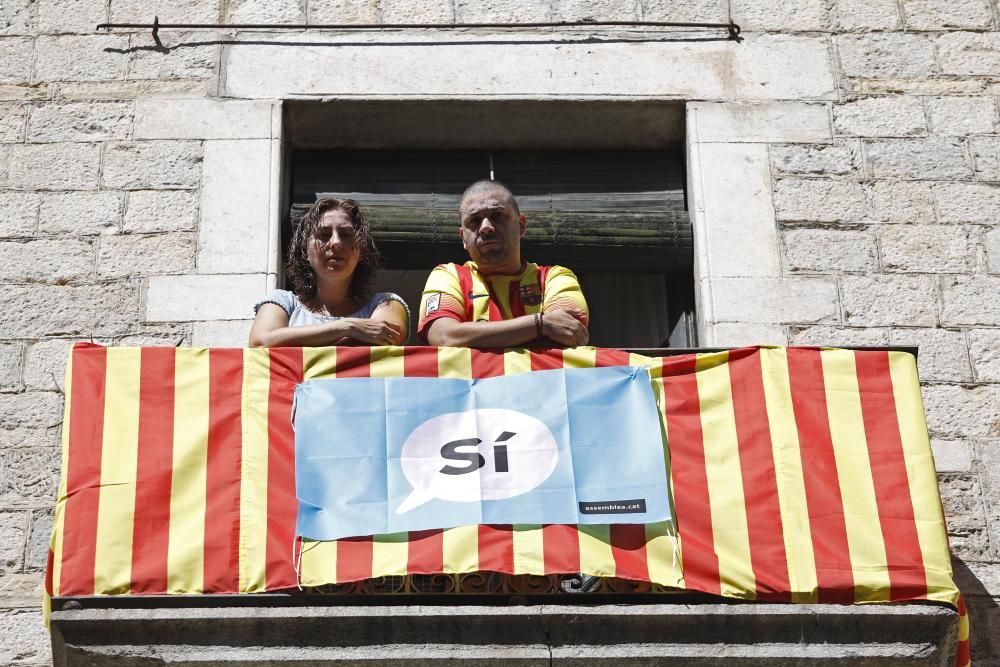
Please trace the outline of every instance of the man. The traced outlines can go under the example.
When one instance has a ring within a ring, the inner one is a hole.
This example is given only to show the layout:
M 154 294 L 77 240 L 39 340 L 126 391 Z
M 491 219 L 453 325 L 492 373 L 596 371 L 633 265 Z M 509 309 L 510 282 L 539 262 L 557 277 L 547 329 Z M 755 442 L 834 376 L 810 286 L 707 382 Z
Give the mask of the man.
M 525 234 L 526 218 L 520 212 L 512 192 L 500 182 L 486 180 L 474 183 L 462 194 L 459 207 L 460 221 L 459 236 L 472 261 L 462 265 L 450 264 L 436 266 L 429 277 L 422 295 L 418 333 L 426 341 L 435 346 L 480 347 L 514 347 L 537 341 L 566 346 L 585 345 L 589 338 L 587 305 L 575 276 L 570 270 L 559 266 L 543 267 L 521 260 L 520 244 Z

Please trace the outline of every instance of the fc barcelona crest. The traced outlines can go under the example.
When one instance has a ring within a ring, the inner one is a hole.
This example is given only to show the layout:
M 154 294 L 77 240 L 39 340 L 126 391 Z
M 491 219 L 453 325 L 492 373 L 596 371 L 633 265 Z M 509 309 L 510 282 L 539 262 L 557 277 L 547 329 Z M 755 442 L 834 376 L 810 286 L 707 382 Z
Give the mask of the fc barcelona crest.
M 540 286 L 536 284 L 519 287 L 519 297 L 522 304 L 528 306 L 535 306 L 540 304 L 542 300 L 542 295 Z

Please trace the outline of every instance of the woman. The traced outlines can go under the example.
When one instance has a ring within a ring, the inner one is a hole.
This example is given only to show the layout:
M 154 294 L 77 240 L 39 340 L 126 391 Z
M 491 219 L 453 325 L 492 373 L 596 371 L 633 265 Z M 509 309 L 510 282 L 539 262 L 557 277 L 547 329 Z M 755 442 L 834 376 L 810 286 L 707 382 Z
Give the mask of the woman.
M 250 334 L 250 347 L 322 346 L 342 344 L 385 345 L 401 345 L 408 336 L 409 311 L 402 299 L 394 294 L 384 292 L 369 296 L 378 265 L 378 253 L 372 240 L 366 215 L 355 200 L 321 199 L 309 209 L 299 224 L 290 243 L 287 270 L 294 292 L 274 290 L 254 308 L 256 315 Z

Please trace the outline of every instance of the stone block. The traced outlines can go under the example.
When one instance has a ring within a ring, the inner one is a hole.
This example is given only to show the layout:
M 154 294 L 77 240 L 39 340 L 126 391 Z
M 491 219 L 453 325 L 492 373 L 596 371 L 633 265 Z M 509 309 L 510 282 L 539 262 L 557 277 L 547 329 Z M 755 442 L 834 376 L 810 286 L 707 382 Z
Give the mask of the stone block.
M 221 20 L 221 0 L 111 0 L 110 5 L 110 22 L 150 22 L 153 15 L 158 16 L 161 23 L 215 23 Z
M 201 96 L 214 94 L 214 89 L 209 82 L 197 80 L 132 80 L 128 81 L 60 83 L 59 94 L 64 100 L 84 100 L 101 99 L 109 101 L 116 100 L 129 100 L 155 98 L 170 98 L 182 96 Z
M 22 347 L 21 343 L 17 342 L 12 342 L 8 343 L 0 343 L 0 391 L 15 391 L 21 388 L 20 373 L 21 367 Z
M 27 524 L 29 513 L 24 511 L 0 511 L 0 576 L 21 571 L 24 563 L 24 557 L 27 535 Z
M 829 31 L 831 23 L 829 3 L 818 0 L 805 0 L 794 3 L 778 3 L 767 0 L 732 0 L 732 20 L 740 25 L 743 30 L 776 32 L 793 31 Z
M 985 232 L 983 236 L 983 244 L 987 269 L 991 273 L 1000 273 L 1000 228 L 994 228 Z
M 114 234 L 119 231 L 121 224 L 122 194 L 114 192 L 79 192 L 46 194 L 42 197 L 38 224 L 39 232 L 43 234 L 60 234 L 83 235 Z
M 267 140 L 221 140 L 206 142 L 203 185 L 201 195 L 201 218 L 198 241 L 198 269 L 200 273 L 241 273 L 262 272 L 267 271 L 270 206 L 271 141 Z M 234 254 L 233 247 L 240 247 L 240 252 Z
M 901 23 L 898 6 L 896 0 L 836 0 L 834 7 L 834 17 L 833 22 L 835 30 L 847 32 L 857 32 L 875 30 L 885 30 L 890 31 L 898 29 Z
M 942 322 L 945 326 L 960 325 L 978 325 L 995 326 L 1000 325 L 1000 298 L 996 298 L 1000 291 L 1000 277 L 980 275 L 972 276 L 943 276 L 942 281 L 942 295 L 943 301 Z
M 838 135 L 847 136 L 876 137 L 897 137 L 920 136 L 927 134 L 927 126 L 921 99 L 910 97 L 896 96 L 894 97 L 877 97 L 865 98 L 834 106 L 834 130 Z
M 748 322 L 764 324 L 833 322 L 839 320 L 837 289 L 835 281 L 828 278 L 796 277 L 792 278 L 718 278 L 710 281 L 715 307 L 715 320 L 719 322 Z
M 10 665 L 49 665 L 52 661 L 50 637 L 42 617 L 41 607 L 32 610 L 22 609 L 0 611 L 0 663 Z
M 475 0 L 458 0 L 457 7 L 457 22 L 470 23 L 515 22 L 521 23 L 530 22 L 548 22 L 553 20 L 551 3 L 545 2 L 524 2 L 520 0 L 503 0 L 486 3 Z M 646 20 L 668 20 L 664 19 L 649 18 L 649 10 L 647 10 Z M 658 8 L 662 8 L 662 3 L 658 3 Z M 707 21 L 710 19 L 701 19 Z
M 221 47 L 215 43 L 219 38 L 217 32 L 171 32 L 161 35 L 167 50 L 145 48 L 131 52 L 128 64 L 128 79 L 133 80 L 160 79 L 212 79 L 216 77 Z M 148 47 L 149 38 L 148 34 L 136 34 L 134 46 Z
M 0 292 L 0 338 L 17 338 L 51 336 L 105 336 L 129 333 L 135 326 L 138 319 L 138 297 L 136 284 L 128 282 L 75 286 L 51 286 L 47 285 L 11 286 Z
M 986 528 L 986 519 L 982 497 L 981 485 L 975 476 L 951 473 L 939 477 L 939 488 L 944 512 L 947 519 L 947 528 L 950 546 L 953 556 L 972 561 L 990 558 L 989 540 Z
M 137 100 L 134 139 L 233 139 L 270 138 L 272 107 L 271 102 L 249 101 L 224 101 L 209 99 L 184 99 L 168 100 Z
M 50 507 L 56 498 L 60 474 L 61 450 L 57 445 L 47 447 L 17 447 L 0 450 L 0 501 L 7 507 L 31 506 L 36 507 Z M 48 429 L 55 436 L 50 438 L 58 444 L 58 427 Z M 55 400 L 53 407 L 61 410 L 62 400 Z M 20 397 L 40 396 L 42 393 L 13 395 Z M 54 417 L 46 414 L 46 417 L 58 422 L 62 414 Z M 0 438 L 10 431 L 5 429 L 0 431 Z M 12 395 L 0 395 L 1 402 Z M 43 395 L 59 398 L 57 394 L 48 393 Z M 23 409 L 32 409 L 26 405 Z
M 38 0 L 38 26 L 39 32 L 44 34 L 67 33 L 91 33 L 97 24 L 105 22 L 107 18 L 107 8 L 105 4 L 88 0 Z
M 782 234 L 785 253 L 785 266 L 792 272 L 821 273 L 845 273 L 874 271 L 876 267 L 876 256 L 875 241 L 873 235 L 867 232 L 821 229 L 787 229 Z
M 371 0 L 310 0 L 307 5 L 307 16 L 309 24 L 345 24 L 350 23 L 371 24 L 379 22 L 378 2 Z
M 772 172 L 777 176 L 800 175 L 846 176 L 857 173 L 861 161 L 859 144 L 853 143 L 826 145 L 817 145 L 801 144 L 780 146 L 772 146 L 770 150 Z
M 7 283 L 50 283 L 63 284 L 70 281 L 85 279 L 94 276 L 94 247 L 92 241 L 69 239 L 45 239 L 23 241 L 8 241 L 0 242 L 0 281 Z
M 424 0 L 420 2 L 390 1 L 380 3 L 382 23 L 391 24 L 425 23 L 438 24 L 450 24 L 455 22 L 455 3 L 451 0 Z M 587 2 L 587 0 L 569 0 L 573 2 Z
M 790 102 L 754 104 L 712 103 L 689 103 L 687 108 L 688 116 L 697 115 L 692 140 L 700 142 L 753 143 L 827 141 L 832 137 L 827 104 Z
M 124 231 L 131 233 L 145 233 L 194 230 L 198 220 L 198 196 L 196 192 L 188 191 L 138 191 L 129 192 L 125 211 Z
M 18 104 L 2 104 L 0 107 L 0 143 L 18 143 L 22 141 L 24 137 L 24 132 L 26 112 L 26 108 L 22 105 Z
M 774 204 L 777 220 L 831 222 L 862 220 L 867 216 L 867 203 L 863 187 L 857 182 L 825 179 L 819 180 L 795 179 L 782 179 L 775 185 Z
M 27 138 L 29 142 L 80 142 L 124 139 L 128 138 L 132 124 L 132 107 L 131 103 L 113 102 L 77 102 L 75 103 L 49 103 L 33 109 L 28 122 Z
M 1000 33 L 990 32 L 950 32 L 942 35 L 936 39 L 939 61 L 942 74 L 963 76 L 992 75 L 1000 70 Z
M 49 546 L 53 523 L 53 514 L 51 509 L 32 511 L 30 533 L 25 565 L 26 570 L 42 571 L 46 566 Z
M 197 187 L 201 180 L 202 153 L 200 141 L 142 141 L 127 143 L 114 143 L 106 146 L 102 182 L 105 187 L 128 189 L 168 189 Z
M 963 440 L 932 439 L 931 444 L 936 469 L 938 473 L 947 472 L 967 472 L 971 470 L 972 464 L 972 452 L 968 442 Z
M 921 381 L 938 382 L 972 382 L 972 373 L 969 361 L 969 351 L 964 332 L 939 329 L 897 329 L 892 331 L 891 340 L 892 345 L 915 346 L 919 347 L 918 360 L 918 370 Z
M 7 84 L 0 82 L 0 101 L 21 101 L 44 100 L 50 99 L 56 86 L 53 84 L 44 84 L 46 83 L 32 84 L 25 83 L 17 84 Z
M 193 326 L 191 345 L 195 347 L 246 347 L 249 339 L 249 333 L 252 320 L 242 320 L 195 322 Z
M 836 40 L 843 76 L 866 79 L 894 79 L 923 78 L 936 70 L 934 45 L 930 39 L 921 35 L 898 33 L 877 33 L 862 35 L 840 35 Z
M 125 71 L 125 54 L 128 47 L 128 37 L 123 35 L 66 35 L 64 36 L 39 36 L 36 41 L 35 80 L 44 82 L 59 81 L 86 81 L 123 79 Z
M 976 167 L 976 172 L 980 179 L 990 181 L 1000 181 L 1000 137 L 992 136 L 988 137 L 973 137 L 969 139 L 970 148 Z
M 741 322 L 737 323 L 717 323 L 712 326 L 712 344 L 725 347 L 739 347 L 751 345 L 787 345 L 788 341 L 783 326 L 774 324 L 765 324 Z
M 854 347 L 887 346 L 889 342 L 889 330 L 880 328 L 851 328 L 821 325 L 805 327 L 791 327 L 789 334 L 789 344 L 799 346 L 838 347 Z
M 946 136 L 963 136 L 971 134 L 987 134 L 995 131 L 997 122 L 997 109 L 993 97 L 936 97 L 925 99 L 931 133 Z
M 31 68 L 33 56 L 33 40 L 28 37 L 0 37 L 0 83 L 25 83 L 31 80 Z
M 933 277 L 925 276 L 875 276 L 845 276 L 841 281 L 841 291 L 845 323 L 851 326 L 870 327 L 899 325 L 904 326 L 935 326 L 937 322 L 936 284 Z
M 8 0 L 0 5 L 0 35 L 30 35 L 36 33 L 37 19 L 37 9 L 33 0 Z
M 269 2 L 259 2 L 259 0 L 230 0 L 225 7 L 226 15 L 225 20 L 229 23 L 264 23 L 268 24 L 289 23 L 297 24 L 305 22 L 305 0 L 273 0 Z
M 28 392 L 30 393 L 0 394 L 0 407 L 3 413 L 0 417 L 0 447 L 13 448 L 9 451 L 26 448 L 43 447 L 52 447 L 59 444 L 59 428 L 61 420 L 62 399 L 59 394 L 51 392 Z M 7 504 L 11 503 L 4 488 L 4 478 L 26 474 L 21 470 L 0 470 L 0 502 Z M 0 453 L 0 464 L 6 461 Z
M 979 382 L 1000 382 L 1000 329 L 974 329 L 969 331 L 969 350 L 976 378 Z
M 948 437 L 1000 437 L 1000 387 L 992 385 L 966 386 L 942 384 L 943 385 L 926 385 L 922 388 L 929 429 L 932 435 Z
M 966 147 L 962 140 L 954 138 L 930 138 L 926 139 L 894 139 L 867 142 L 867 156 L 872 175 L 877 178 L 926 179 L 967 179 L 972 177 L 972 170 L 966 155 Z
M 40 197 L 37 193 L 29 192 L 0 192 L 0 237 L 7 238 L 25 237 L 34 235 L 38 222 L 38 212 Z
M 873 219 L 881 222 L 894 223 L 922 223 L 933 222 L 935 218 L 934 200 L 927 183 L 903 181 L 878 181 L 871 186 L 869 192 L 871 202 Z
M 943 223 L 962 223 L 991 224 L 1000 218 L 1000 187 L 990 184 L 968 183 L 934 183 L 931 188 L 936 201 L 939 219 Z
M 97 271 L 99 276 L 107 278 L 183 273 L 193 271 L 196 247 L 193 234 L 179 232 L 160 234 L 129 234 L 110 236 L 101 239 L 97 257 Z
M 152 322 L 227 320 L 243 320 L 252 315 L 253 304 L 265 294 L 266 283 L 264 274 L 245 274 L 241 275 L 200 275 L 151 277 L 148 282 L 144 321 Z
M 948 225 L 889 225 L 880 230 L 879 238 L 882 258 L 882 268 L 887 271 L 894 271 L 924 273 L 968 273 L 974 265 L 974 250 L 970 243 L 969 232 L 966 228 Z
M 702 195 L 693 215 L 704 238 L 724 240 L 706 243 L 702 251 L 713 276 L 776 276 L 780 274 L 780 258 L 772 203 L 767 147 L 759 144 L 691 144 L 690 151 L 691 178 L 694 190 Z
M 28 346 L 24 369 L 24 383 L 27 390 L 46 391 L 63 390 L 65 383 L 65 370 L 70 351 L 77 339 L 57 338 L 32 342 Z
M 9 574 L 0 578 L 0 609 L 25 608 L 35 610 L 39 607 L 39 602 L 44 596 L 44 578 L 38 571 L 28 574 Z
M 572 0 L 557 0 L 552 3 L 554 19 L 564 21 L 630 21 L 639 19 L 642 11 L 641 2 L 633 0 Z
M 992 13 L 988 0 L 902 0 L 902 7 L 905 18 L 905 22 L 907 30 L 929 30 L 974 29 L 990 28 L 992 24 Z
M 100 146 L 92 144 L 53 143 L 51 144 L 34 144 L 12 145 L 8 174 L 8 187 L 29 190 L 97 190 L 100 161 Z

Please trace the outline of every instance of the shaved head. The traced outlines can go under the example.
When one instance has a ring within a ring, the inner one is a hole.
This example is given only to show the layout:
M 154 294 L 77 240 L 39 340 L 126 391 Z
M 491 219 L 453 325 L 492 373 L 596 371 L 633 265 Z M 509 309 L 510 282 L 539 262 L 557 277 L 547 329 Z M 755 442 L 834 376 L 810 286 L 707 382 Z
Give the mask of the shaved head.
M 505 198 L 509 200 L 516 214 L 520 214 L 519 208 L 514 195 L 510 189 L 500 181 L 484 179 L 473 183 L 466 188 L 461 197 L 459 203 L 459 210 L 461 211 L 463 205 L 467 198 L 473 195 L 477 195 L 486 192 L 495 192 L 502 193 Z

